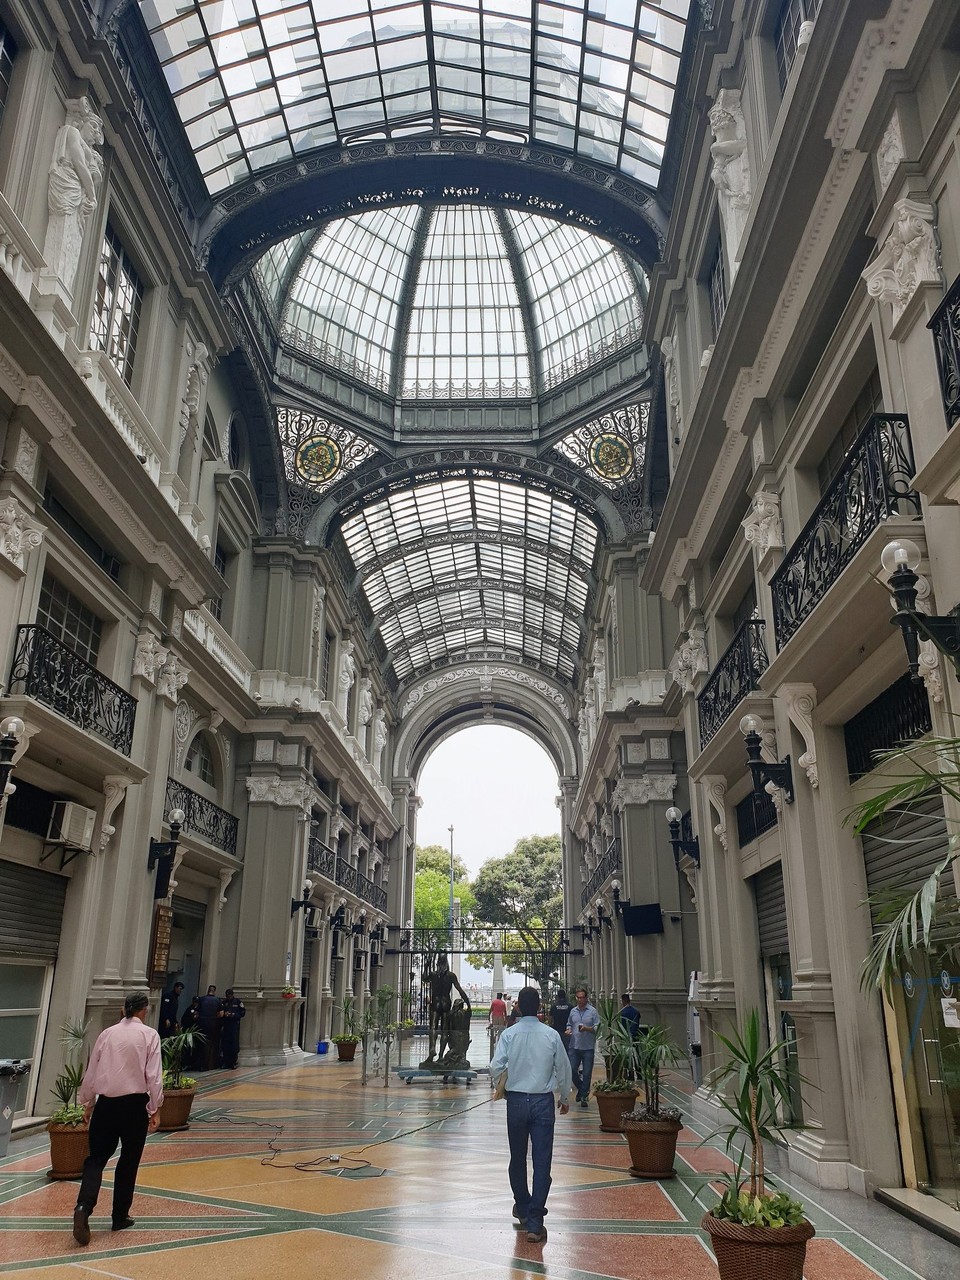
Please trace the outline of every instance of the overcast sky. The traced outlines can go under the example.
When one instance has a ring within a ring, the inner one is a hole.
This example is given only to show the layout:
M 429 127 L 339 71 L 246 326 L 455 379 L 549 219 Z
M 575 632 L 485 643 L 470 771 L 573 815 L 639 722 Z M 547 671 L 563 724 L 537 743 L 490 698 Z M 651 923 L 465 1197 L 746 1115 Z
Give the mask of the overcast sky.
M 510 853 L 519 837 L 560 833 L 560 811 L 554 802 L 559 792 L 557 772 L 547 754 L 532 738 L 516 730 L 489 724 L 466 729 L 441 743 L 428 760 L 419 779 L 418 793 L 424 802 L 417 819 L 417 842 L 421 845 L 439 844 L 449 849 L 449 825 L 454 825 L 454 852 L 463 859 L 473 877 L 485 860 Z

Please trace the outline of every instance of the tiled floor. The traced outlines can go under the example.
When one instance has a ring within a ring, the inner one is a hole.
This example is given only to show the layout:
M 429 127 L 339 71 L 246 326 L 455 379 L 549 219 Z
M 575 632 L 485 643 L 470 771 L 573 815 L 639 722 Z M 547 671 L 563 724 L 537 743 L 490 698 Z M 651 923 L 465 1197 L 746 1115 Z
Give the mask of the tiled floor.
M 531 1245 L 512 1227 L 503 1105 L 491 1101 L 483 1078 L 469 1087 L 425 1082 L 360 1085 L 360 1067 L 317 1056 L 299 1065 L 204 1075 L 189 1132 L 155 1137 L 147 1145 L 134 1204 L 135 1228 L 116 1236 L 109 1231 L 109 1171 L 89 1247 L 76 1246 L 69 1229 L 77 1184 L 49 1183 L 46 1135 L 15 1141 L 0 1168 L 0 1271 L 51 1280 L 104 1276 L 144 1280 L 281 1277 L 285 1280 L 486 1280 L 538 1276 L 559 1280 L 716 1280 L 717 1270 L 699 1222 L 703 1209 L 692 1197 L 707 1171 L 725 1166 L 723 1153 L 698 1145 L 702 1135 L 695 1125 L 681 1133 L 676 1178 L 663 1184 L 639 1182 L 625 1173 L 630 1160 L 622 1137 L 599 1133 L 596 1111 L 575 1109 L 558 1121 L 546 1245 Z M 881 1206 L 844 1195 L 812 1195 L 807 1204 L 818 1234 L 808 1249 L 807 1280 L 958 1280 L 960 1251 Z M 326 1159 L 332 1152 L 343 1156 L 338 1166 Z

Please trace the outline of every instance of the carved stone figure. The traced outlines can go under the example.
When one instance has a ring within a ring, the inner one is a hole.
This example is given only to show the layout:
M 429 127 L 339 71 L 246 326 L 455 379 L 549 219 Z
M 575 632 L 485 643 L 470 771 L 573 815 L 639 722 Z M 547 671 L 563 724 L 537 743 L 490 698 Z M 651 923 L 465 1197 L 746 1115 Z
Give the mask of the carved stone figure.
M 180 415 L 181 441 L 185 438 L 192 423 L 196 423 L 203 389 L 207 381 L 208 375 L 206 362 L 209 354 L 206 346 L 202 342 L 197 344 L 194 355 L 194 359 L 188 371 Z
M 682 432 L 682 428 L 677 360 L 677 344 L 674 337 L 668 336 L 662 340 L 661 349 L 663 360 L 664 378 L 668 409 L 668 430 L 674 442 L 679 442 Z
M 862 274 L 871 297 L 890 303 L 895 324 L 919 287 L 926 284 L 941 285 L 934 224 L 935 212 L 933 206 L 928 203 L 905 198 L 896 204 L 897 222 L 875 260 Z
M 365 676 L 360 679 L 359 686 L 358 713 L 358 722 L 361 727 L 365 727 L 371 720 L 373 712 L 372 680 Z
M 97 205 L 103 174 L 103 161 L 96 148 L 103 145 L 102 122 L 86 97 L 66 101 L 66 121 L 57 134 L 48 182 L 48 202 L 49 218 L 43 252 L 49 271 L 57 276 L 68 293 L 72 292 L 87 221 Z
M 375 713 L 373 721 L 373 753 L 372 764 L 378 774 L 381 769 L 381 762 L 388 735 L 385 710 L 380 706 Z
M 356 674 L 356 664 L 353 654 L 353 642 L 347 639 L 342 645 L 339 659 L 337 685 L 337 708 L 343 718 L 346 719 L 349 696 Z
M 737 272 L 737 254 L 745 226 L 752 196 L 749 163 L 746 148 L 746 135 L 739 90 L 722 89 L 708 116 L 715 140 L 711 146 L 712 165 L 711 177 L 717 189 L 721 218 L 724 227 L 731 279 Z

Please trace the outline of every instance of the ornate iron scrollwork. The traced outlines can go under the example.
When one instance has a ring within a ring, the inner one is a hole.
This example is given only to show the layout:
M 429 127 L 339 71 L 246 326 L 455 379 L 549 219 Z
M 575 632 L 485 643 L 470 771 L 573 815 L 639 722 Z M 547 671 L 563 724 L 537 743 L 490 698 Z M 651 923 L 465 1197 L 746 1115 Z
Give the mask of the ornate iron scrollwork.
M 761 675 L 769 664 L 764 641 L 765 620 L 754 619 L 746 622 L 739 628 L 731 644 L 719 660 L 697 700 L 701 750 L 706 745 L 748 692 L 756 689 Z
M 183 830 L 191 832 L 232 856 L 238 856 L 238 819 L 211 801 L 195 792 L 177 780 L 168 777 L 166 791 L 166 810 L 181 809 L 185 815 Z

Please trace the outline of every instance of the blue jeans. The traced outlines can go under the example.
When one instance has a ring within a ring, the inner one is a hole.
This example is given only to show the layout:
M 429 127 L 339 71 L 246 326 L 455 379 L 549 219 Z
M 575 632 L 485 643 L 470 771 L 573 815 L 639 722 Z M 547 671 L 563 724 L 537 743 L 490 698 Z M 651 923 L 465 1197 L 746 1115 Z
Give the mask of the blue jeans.
M 510 1154 L 509 1179 L 514 1198 L 514 1211 L 525 1223 L 528 1231 L 538 1232 L 542 1229 L 546 1200 L 552 1181 L 551 1168 L 555 1121 L 555 1100 L 553 1094 L 530 1094 L 507 1090 L 505 1095 L 507 1106 L 507 1129 Z M 528 1184 L 527 1167 L 528 1142 L 531 1149 L 533 1169 L 532 1195 Z
M 594 1063 L 595 1045 L 588 1048 L 578 1049 L 572 1047 L 568 1049 L 568 1054 L 578 1101 L 585 1101 L 589 1095 Z

